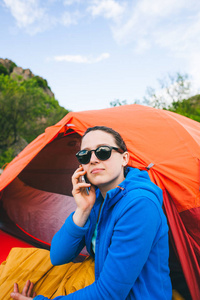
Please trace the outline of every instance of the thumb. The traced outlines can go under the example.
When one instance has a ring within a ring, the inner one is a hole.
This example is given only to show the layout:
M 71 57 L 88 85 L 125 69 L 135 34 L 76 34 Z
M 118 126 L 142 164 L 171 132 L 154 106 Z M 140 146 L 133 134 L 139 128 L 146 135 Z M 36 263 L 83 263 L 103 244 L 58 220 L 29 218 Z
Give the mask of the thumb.
M 11 298 L 18 300 L 20 300 L 20 294 L 18 293 L 11 292 L 13 293 L 10 294 Z

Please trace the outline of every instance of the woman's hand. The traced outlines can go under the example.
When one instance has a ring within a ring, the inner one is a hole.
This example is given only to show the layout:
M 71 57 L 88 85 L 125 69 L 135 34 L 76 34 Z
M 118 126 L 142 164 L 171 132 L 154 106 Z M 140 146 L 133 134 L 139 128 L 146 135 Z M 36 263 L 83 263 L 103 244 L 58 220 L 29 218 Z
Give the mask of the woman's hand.
M 34 293 L 33 291 L 33 287 L 34 287 L 33 283 L 28 280 L 25 285 L 23 289 L 22 293 L 19 293 L 18 285 L 16 282 L 14 285 L 14 289 L 10 296 L 11 296 L 11 298 L 18 300 L 32 300 L 36 295 L 35 291 Z
M 77 208 L 73 216 L 73 220 L 75 224 L 81 227 L 83 227 L 85 224 L 88 218 L 96 199 L 95 188 L 89 183 L 84 182 L 80 182 L 80 178 L 86 174 L 86 171 L 84 171 L 82 166 L 80 166 L 74 173 L 72 177 L 72 181 L 73 187 L 72 194 L 74 198 L 77 205 Z M 89 188 L 90 186 L 89 195 L 87 193 L 85 188 Z

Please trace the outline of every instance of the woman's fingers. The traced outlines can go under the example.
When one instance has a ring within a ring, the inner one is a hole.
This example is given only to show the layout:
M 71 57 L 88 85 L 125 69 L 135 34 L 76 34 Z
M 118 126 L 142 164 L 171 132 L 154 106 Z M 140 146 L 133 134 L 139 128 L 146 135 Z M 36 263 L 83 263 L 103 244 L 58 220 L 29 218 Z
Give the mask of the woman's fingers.
M 27 292 L 27 296 L 30 296 L 28 297 L 32 296 L 34 284 L 32 283 L 34 282 L 30 282 L 29 288 Z
M 74 184 L 79 182 L 79 177 L 85 174 L 87 172 L 85 171 L 84 171 L 82 166 L 80 166 L 74 173 L 72 176 L 72 183 Z
M 28 279 L 22 291 L 22 293 L 19 293 L 18 284 L 16 283 L 14 283 L 14 286 L 13 293 L 11 293 L 10 297 L 17 300 L 34 299 L 32 298 L 31 297 L 33 290 L 34 284 L 29 280 Z M 37 296 L 36 295 L 35 291 L 33 294 L 33 297 Z
M 22 291 L 22 295 L 24 296 L 28 296 L 29 290 L 31 284 L 30 280 L 27 280 L 27 281 Z
M 33 298 L 36 297 L 36 292 L 33 293 Z
M 32 282 L 29 280 L 28 279 L 23 289 L 22 294 L 22 295 L 26 296 L 31 297 L 32 293 L 33 293 L 33 289 L 34 285 L 33 282 Z
M 19 292 L 18 288 L 18 284 L 16 283 L 14 283 L 14 287 L 13 291 L 14 293 L 18 293 Z
M 91 186 L 91 184 L 90 183 L 86 183 L 84 179 L 82 181 L 81 179 L 86 173 L 86 171 L 84 171 L 82 166 L 80 166 L 74 173 L 72 177 L 73 190 L 72 191 L 73 196 L 75 196 L 75 195 L 83 192 L 85 195 L 86 189 L 84 188 L 88 187 L 87 188 Z M 86 194 L 87 196 L 87 193 Z
M 10 296 L 11 296 L 11 298 L 15 299 L 19 299 L 20 300 L 19 295 L 21 295 L 17 292 L 19 292 L 18 288 L 18 284 L 16 283 L 14 283 L 14 287 L 13 291 Z

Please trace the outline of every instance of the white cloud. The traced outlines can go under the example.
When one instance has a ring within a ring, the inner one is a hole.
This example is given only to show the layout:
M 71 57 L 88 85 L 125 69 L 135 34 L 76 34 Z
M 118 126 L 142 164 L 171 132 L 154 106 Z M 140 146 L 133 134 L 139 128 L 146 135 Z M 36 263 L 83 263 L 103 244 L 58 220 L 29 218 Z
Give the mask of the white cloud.
M 178 1 L 170 0 L 150 0 L 141 0 L 137 1 L 129 1 L 127 8 L 124 12 L 119 22 L 111 25 L 113 36 L 117 43 L 132 46 L 135 52 L 135 53 L 144 55 L 151 47 L 161 50 L 167 50 L 169 54 L 173 57 L 181 58 L 185 60 L 185 67 L 192 76 L 193 78 L 193 83 L 199 86 L 200 78 L 200 56 L 199 52 L 200 44 L 200 2 L 195 0 L 182 0 Z
M 88 10 L 91 14 L 94 17 L 98 16 L 102 16 L 106 18 L 107 19 L 112 19 L 117 20 L 123 13 L 125 9 L 125 5 L 122 5 L 117 2 L 113 0 L 93 0 L 91 4 L 89 5 Z
M 200 93 L 200 54 L 198 50 L 197 52 L 193 52 L 189 58 L 189 62 L 188 67 L 189 73 L 192 75 L 193 79 L 192 81 L 194 90 L 194 94 Z
M 65 10 L 58 15 L 55 14 L 51 6 L 51 5 L 55 5 L 56 0 L 48 0 L 44 8 L 41 0 L 3 0 L 5 5 L 10 11 L 12 15 L 16 21 L 17 27 L 25 30 L 29 34 L 33 35 L 39 32 L 42 32 L 58 24 L 69 27 L 71 25 L 77 24 L 81 16 L 78 11 L 74 11 L 70 12 Z M 77 2 L 79 0 L 73 0 Z
M 173 15 L 178 11 L 183 8 L 187 6 L 188 1 L 184 0 L 175 1 L 173 0 L 162 0 L 164 1 L 156 0 L 150 0 L 152 1 L 146 0 L 141 0 L 140 2 L 139 0 L 136 9 L 136 11 L 141 15 L 145 15 L 149 17 L 165 17 L 172 14 Z
M 3 0 L 3 2 L 14 18 L 16 22 L 17 27 L 24 30 L 28 33 L 32 35 L 46 30 L 54 26 L 59 24 L 68 27 L 77 24 L 82 19 L 90 17 L 96 17 L 101 16 L 106 19 L 110 19 L 118 21 L 122 15 L 125 9 L 125 5 L 120 5 L 117 1 L 113 0 L 85 0 L 84 2 L 80 0 L 63 0 L 59 2 L 60 11 L 55 9 L 56 4 L 57 0 L 47 0 L 44 6 L 43 0 Z M 78 4 L 74 7 L 72 6 Z
M 193 17 L 200 11 L 200 3 L 193 0 L 190 1 L 186 0 L 175 1 L 173 0 L 164 1 L 156 0 L 142 0 L 132 3 L 132 8 L 130 4 L 124 15 L 123 19 L 120 23 L 112 27 L 113 36 L 117 42 L 126 44 L 135 42 L 137 49 L 139 44 L 144 43 L 144 39 L 149 44 L 157 43 L 156 39 L 158 35 L 157 33 L 163 33 L 163 41 L 165 37 L 164 34 L 169 32 L 169 35 L 174 32 L 179 24 L 183 25 L 188 23 L 188 19 L 191 15 L 191 22 L 195 22 Z M 181 28 L 182 32 L 180 32 L 182 35 L 185 34 L 184 28 Z
M 64 5 L 69 6 L 74 4 L 79 3 L 82 1 L 80 0 L 64 0 L 63 3 Z
M 59 20 L 60 24 L 65 25 L 63 26 L 69 27 L 70 25 L 74 25 L 78 24 L 78 22 L 81 16 L 78 11 L 72 13 L 68 11 L 64 11 L 60 19 Z
M 163 48 L 168 49 L 171 54 L 178 58 L 181 58 L 185 60 L 185 65 L 188 70 L 188 73 L 192 75 L 193 78 L 192 81 L 195 89 L 200 87 L 200 55 L 199 49 L 200 47 L 200 9 L 196 16 L 185 18 L 183 23 L 181 23 L 176 26 L 171 25 L 170 27 L 162 29 L 157 30 L 154 34 L 155 42 L 159 47 Z
M 17 27 L 21 29 L 24 29 L 28 34 L 33 35 L 46 30 L 55 25 L 59 21 L 54 17 L 56 16 L 50 16 L 47 11 L 45 6 L 43 8 L 39 0 L 28 0 L 30 1 L 22 0 L 2 0 L 4 1 L 4 5 L 10 10 L 10 12 L 16 21 Z M 48 0 L 51 1 L 48 3 L 52 2 L 52 0 Z
M 189 1 L 185 0 L 176 1 L 170 0 L 166 1 L 154 0 L 150 1 L 146 0 L 137 1 L 137 5 L 132 7 L 132 12 L 129 16 L 126 22 L 117 25 L 112 27 L 113 35 L 117 42 L 122 43 L 133 44 L 136 53 L 142 54 L 150 48 L 154 46 L 168 50 L 169 54 L 178 58 L 183 58 L 185 61 L 185 66 L 189 73 L 193 78 L 193 83 L 195 86 L 199 86 L 200 78 L 200 56 L 199 52 L 200 44 L 200 3 L 193 0 Z
M 63 61 L 65 62 L 82 63 L 89 64 L 96 63 L 109 58 L 110 56 L 110 54 L 108 53 L 102 53 L 101 55 L 95 58 L 79 55 L 70 55 L 56 56 L 55 55 L 54 60 L 59 62 Z
M 166 28 L 160 29 L 157 30 L 154 34 L 154 36 L 156 40 L 156 42 L 159 46 L 169 48 L 173 51 L 179 53 L 179 54 L 193 51 L 199 49 L 200 43 L 200 8 L 198 13 L 192 18 L 189 17 L 184 19 L 184 22 L 180 23 L 175 26 L 172 24 Z
M 39 20 L 43 18 L 45 14 L 45 9 L 39 6 L 39 2 L 36 0 L 32 0 L 28 1 L 24 0 L 3 0 L 7 8 L 10 9 L 11 13 L 15 19 L 17 23 L 18 27 L 22 28 L 30 25 Z
M 94 18 L 101 17 L 105 18 L 116 42 L 118 43 L 131 45 L 136 53 L 144 55 L 152 46 L 162 49 L 167 49 L 168 53 L 178 57 L 184 58 L 188 68 L 199 81 L 199 71 L 200 26 L 200 1 L 192 0 L 181 0 L 177 1 L 171 0 L 133 0 L 87 0 L 83 1 L 79 0 L 63 0 L 59 2 L 60 10 L 55 11 L 55 6 L 58 0 L 46 0 L 45 3 L 41 0 L 3 0 L 4 5 L 8 8 L 15 19 L 17 26 L 32 35 L 46 30 L 56 25 L 69 27 L 78 24 L 80 20 L 82 21 L 91 16 Z M 80 63 L 95 63 L 109 57 L 109 54 L 103 54 L 97 58 L 82 56 L 57 56 L 55 60 L 70 61 Z
M 139 39 L 135 48 L 135 52 L 139 54 L 141 54 L 145 52 L 151 47 L 149 41 L 146 39 L 142 39 L 141 37 L 140 41 Z

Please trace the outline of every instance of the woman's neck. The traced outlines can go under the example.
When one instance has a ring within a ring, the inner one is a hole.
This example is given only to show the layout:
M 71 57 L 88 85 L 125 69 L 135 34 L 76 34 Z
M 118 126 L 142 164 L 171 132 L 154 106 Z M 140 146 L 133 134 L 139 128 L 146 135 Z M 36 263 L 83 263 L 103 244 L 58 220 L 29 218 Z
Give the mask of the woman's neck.
M 116 181 L 114 182 L 110 182 L 109 184 L 98 186 L 99 189 L 101 193 L 103 198 L 105 199 L 107 192 L 111 190 L 112 189 L 116 188 L 125 178 L 123 175 L 116 183 Z

